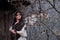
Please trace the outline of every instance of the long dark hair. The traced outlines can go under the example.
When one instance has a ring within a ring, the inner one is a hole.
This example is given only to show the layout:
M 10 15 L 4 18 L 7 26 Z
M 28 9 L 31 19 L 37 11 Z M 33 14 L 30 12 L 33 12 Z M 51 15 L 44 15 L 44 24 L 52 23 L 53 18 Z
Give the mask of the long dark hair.
M 19 22 L 19 23 L 23 22 L 23 16 L 21 11 L 17 11 L 14 13 L 13 22 L 14 25 L 17 20 L 16 19 L 17 13 L 20 13 L 21 17 L 20 21 Z

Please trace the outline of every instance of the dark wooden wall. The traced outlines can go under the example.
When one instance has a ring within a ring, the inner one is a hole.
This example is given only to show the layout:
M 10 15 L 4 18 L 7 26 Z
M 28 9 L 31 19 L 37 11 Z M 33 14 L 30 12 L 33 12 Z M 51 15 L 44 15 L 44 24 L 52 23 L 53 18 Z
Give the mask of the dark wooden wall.
M 0 40 L 10 40 L 9 29 L 9 28 L 11 24 L 11 20 L 10 20 L 12 17 L 12 13 L 11 15 L 9 11 L 0 11 Z

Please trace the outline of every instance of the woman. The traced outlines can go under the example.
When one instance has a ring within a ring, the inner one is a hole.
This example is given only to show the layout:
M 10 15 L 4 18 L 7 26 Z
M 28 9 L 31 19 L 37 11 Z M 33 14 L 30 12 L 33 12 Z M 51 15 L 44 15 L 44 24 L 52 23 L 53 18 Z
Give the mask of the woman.
M 12 25 L 9 29 L 9 30 L 11 33 L 11 40 L 19 40 L 17 39 L 21 40 L 19 38 L 23 35 L 21 34 L 25 34 L 23 32 L 19 32 L 23 29 L 25 30 L 23 18 L 20 11 L 19 11 L 15 13 L 14 17 L 14 21 Z

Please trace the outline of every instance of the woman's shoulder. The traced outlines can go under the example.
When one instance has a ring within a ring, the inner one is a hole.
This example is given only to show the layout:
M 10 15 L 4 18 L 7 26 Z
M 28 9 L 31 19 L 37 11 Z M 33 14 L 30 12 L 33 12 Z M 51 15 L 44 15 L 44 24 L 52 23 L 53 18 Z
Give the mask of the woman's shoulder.
M 26 23 L 22 23 L 19 25 L 23 27 L 25 24 Z

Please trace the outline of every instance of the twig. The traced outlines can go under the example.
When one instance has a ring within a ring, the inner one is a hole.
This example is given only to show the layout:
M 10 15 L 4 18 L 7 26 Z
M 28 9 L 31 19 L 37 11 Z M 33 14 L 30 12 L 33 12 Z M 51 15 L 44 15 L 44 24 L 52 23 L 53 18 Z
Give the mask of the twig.
M 60 13 L 56 8 L 50 1 L 46 0 L 55 10 L 56 12 L 60 14 Z

